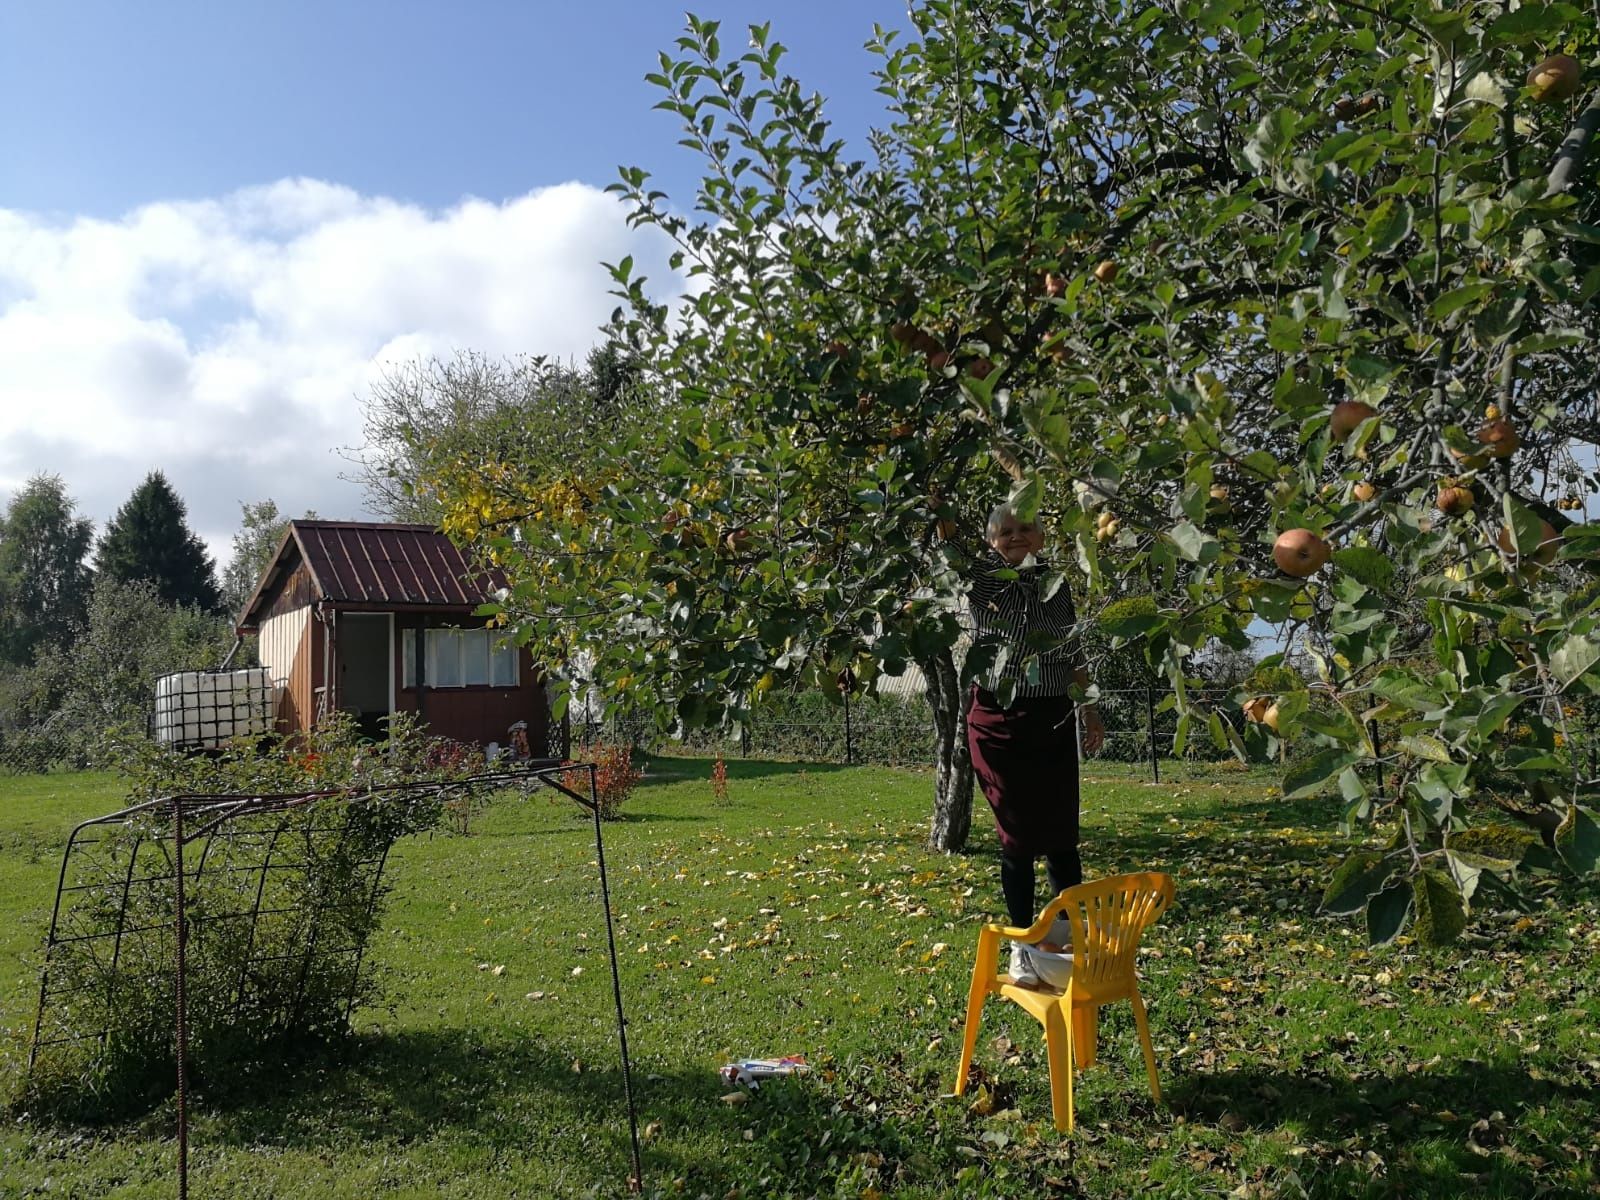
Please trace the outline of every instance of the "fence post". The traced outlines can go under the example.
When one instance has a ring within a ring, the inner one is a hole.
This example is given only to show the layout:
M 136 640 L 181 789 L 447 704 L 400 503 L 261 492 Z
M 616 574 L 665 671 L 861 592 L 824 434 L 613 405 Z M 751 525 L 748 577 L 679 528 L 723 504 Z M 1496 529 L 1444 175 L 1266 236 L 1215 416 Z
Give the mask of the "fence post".
M 853 765 L 853 743 L 850 701 L 850 689 L 846 686 L 843 690 L 844 717 L 845 729 L 845 743 L 846 765 Z
M 1147 718 L 1149 726 L 1149 752 L 1153 778 L 1153 783 L 1160 784 L 1159 763 L 1156 746 L 1155 707 L 1152 682 L 1147 678 L 1146 688 L 1147 712 Z

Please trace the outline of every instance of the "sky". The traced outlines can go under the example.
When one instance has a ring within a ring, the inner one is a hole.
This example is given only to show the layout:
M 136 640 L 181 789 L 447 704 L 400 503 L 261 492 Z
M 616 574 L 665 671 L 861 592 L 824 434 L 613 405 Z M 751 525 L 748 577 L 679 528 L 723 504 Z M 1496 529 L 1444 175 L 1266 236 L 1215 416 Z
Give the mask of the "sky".
M 289 515 L 367 517 L 345 453 L 361 444 L 361 402 L 389 365 L 458 351 L 547 354 L 580 362 L 615 304 L 601 263 L 632 254 L 643 272 L 671 291 L 661 235 L 627 229 L 624 206 L 603 191 L 623 164 L 645 167 L 681 209 L 691 204 L 699 166 L 644 76 L 683 31 L 683 9 L 657 0 L 460 0 L 350 0 L 336 5 L 295 0 L 162 0 L 154 4 L 77 0 L 71 4 L 0 4 L 0 504 L 37 471 L 58 474 L 98 531 L 150 471 L 162 470 L 188 506 L 190 524 L 223 564 L 244 503 L 271 498 Z M 739 50 L 747 24 L 770 20 L 791 74 L 825 97 L 838 134 L 864 155 L 866 130 L 885 119 L 864 46 L 875 25 L 905 26 L 905 0 L 703 0 L 693 11 L 723 23 L 724 55 Z

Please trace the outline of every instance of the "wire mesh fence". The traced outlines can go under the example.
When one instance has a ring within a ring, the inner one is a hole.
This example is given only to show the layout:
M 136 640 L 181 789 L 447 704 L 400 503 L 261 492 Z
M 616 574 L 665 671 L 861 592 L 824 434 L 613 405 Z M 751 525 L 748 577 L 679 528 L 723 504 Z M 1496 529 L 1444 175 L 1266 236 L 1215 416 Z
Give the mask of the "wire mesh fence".
M 685 751 L 745 758 L 902 766 L 923 766 L 935 762 L 936 745 L 931 712 L 925 699 L 918 696 L 869 696 L 822 704 L 774 705 L 769 713 L 759 713 L 736 731 L 690 730 L 668 737 L 642 721 L 601 718 L 596 712 L 573 709 L 569 714 L 575 744 L 589 744 L 599 740 L 626 740 L 652 751 Z M 1109 761 L 1150 764 L 1159 773 L 1159 763 L 1173 759 L 1212 760 L 1231 756 L 1231 751 L 1215 746 L 1202 724 L 1197 735 L 1188 739 L 1181 757 L 1173 754 L 1178 718 L 1169 691 L 1153 688 L 1101 690 L 1099 708 L 1107 732 L 1098 757 Z M 1237 729 L 1243 719 L 1231 703 L 1231 689 L 1190 689 L 1191 702 L 1216 709 Z

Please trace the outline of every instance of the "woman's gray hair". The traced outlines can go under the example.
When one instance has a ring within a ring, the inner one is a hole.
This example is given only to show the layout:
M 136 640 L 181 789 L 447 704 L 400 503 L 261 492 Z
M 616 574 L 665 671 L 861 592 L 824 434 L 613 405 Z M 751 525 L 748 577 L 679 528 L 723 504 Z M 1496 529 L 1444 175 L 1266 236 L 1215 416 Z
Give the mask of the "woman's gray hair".
M 1002 502 L 995 507 L 989 515 L 986 529 L 986 539 L 993 539 L 997 534 L 1007 518 L 1017 519 L 1016 511 L 1010 502 Z

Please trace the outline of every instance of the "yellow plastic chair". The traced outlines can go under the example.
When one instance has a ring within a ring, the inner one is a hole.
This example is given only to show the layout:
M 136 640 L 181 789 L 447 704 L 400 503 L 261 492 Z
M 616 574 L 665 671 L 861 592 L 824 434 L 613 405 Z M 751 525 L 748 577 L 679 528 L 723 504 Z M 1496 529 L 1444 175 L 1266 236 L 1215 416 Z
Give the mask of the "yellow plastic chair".
M 1050 902 L 1032 926 L 1024 929 L 989 923 L 981 931 L 969 995 L 961 1056 L 954 1094 L 964 1095 L 985 1001 L 991 993 L 1016 1002 L 1044 1026 L 1050 1072 L 1053 1117 L 1057 1132 L 1070 1133 L 1074 1128 L 1073 1067 L 1086 1068 L 1095 1061 L 1099 1006 L 1125 999 L 1130 1000 L 1153 1095 L 1158 1104 L 1161 1098 L 1155 1059 L 1145 1009 L 1136 982 L 1135 957 L 1143 931 L 1157 920 L 1174 899 L 1172 877 L 1161 873 L 1135 873 L 1115 876 L 1066 889 Z M 1046 936 L 1058 914 L 1064 914 L 1071 926 L 1072 973 L 1065 990 L 1021 987 L 996 969 L 1002 938 L 1037 944 Z

